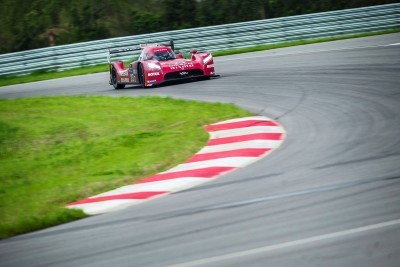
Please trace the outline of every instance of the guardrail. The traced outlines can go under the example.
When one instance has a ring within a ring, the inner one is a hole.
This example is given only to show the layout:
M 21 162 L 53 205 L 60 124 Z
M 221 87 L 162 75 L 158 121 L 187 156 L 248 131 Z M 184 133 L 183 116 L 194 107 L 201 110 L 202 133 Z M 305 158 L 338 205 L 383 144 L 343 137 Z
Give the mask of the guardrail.
M 101 64 L 107 62 L 107 48 L 120 49 L 127 48 L 141 43 L 174 40 L 178 49 L 202 48 L 212 51 L 218 51 L 260 45 L 281 43 L 299 40 L 303 40 L 327 37 L 334 37 L 353 34 L 400 28 L 400 3 L 392 4 L 311 14 L 222 25 L 171 31 L 114 38 L 102 40 L 50 47 L 0 55 L 0 75 L 11 75 L 26 74 L 39 70 L 56 70 L 60 71 L 77 67 Z M 124 60 L 131 59 L 132 55 L 120 58 Z

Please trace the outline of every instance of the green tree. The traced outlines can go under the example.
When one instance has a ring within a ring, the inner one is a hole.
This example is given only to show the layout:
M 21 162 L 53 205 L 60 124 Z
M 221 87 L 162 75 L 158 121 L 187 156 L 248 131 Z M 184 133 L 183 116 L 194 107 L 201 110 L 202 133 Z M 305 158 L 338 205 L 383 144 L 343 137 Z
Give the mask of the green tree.
M 196 23 L 196 10 L 197 4 L 196 0 L 163 0 L 161 7 L 163 11 L 163 21 L 165 25 L 166 29 L 181 29 L 193 27 L 197 26 Z
M 0 12 L 0 53 L 24 50 L 49 46 L 49 32 L 53 30 L 57 35 L 56 44 L 64 44 L 123 36 L 195 27 L 247 21 L 253 20 L 311 13 L 391 3 L 398 3 L 398 0 L 247 0 L 104 0 L 100 1 L 94 0 L 29 0 L 2 0 Z
M 163 23 L 161 15 L 156 14 L 146 11 L 142 11 L 134 10 L 131 12 L 130 21 L 130 27 L 129 31 L 133 34 L 141 34 L 155 32 L 160 31 L 164 29 Z

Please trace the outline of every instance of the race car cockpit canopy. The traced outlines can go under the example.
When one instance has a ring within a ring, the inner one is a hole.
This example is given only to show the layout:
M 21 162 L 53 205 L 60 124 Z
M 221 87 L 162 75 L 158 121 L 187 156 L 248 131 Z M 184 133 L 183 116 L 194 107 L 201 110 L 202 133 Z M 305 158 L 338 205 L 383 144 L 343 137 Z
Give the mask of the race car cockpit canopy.
M 112 61 L 112 56 L 117 57 L 127 53 L 139 50 L 142 50 L 142 53 L 140 55 L 139 60 L 151 60 L 151 59 L 160 61 L 164 61 L 177 58 L 174 52 L 174 43 L 172 40 L 166 43 L 151 43 L 141 44 L 138 46 L 132 48 L 128 48 L 115 50 L 108 49 L 107 58 L 110 65 Z
M 139 58 L 141 60 L 151 60 L 164 61 L 169 60 L 176 59 L 176 55 L 175 54 L 170 48 L 166 47 L 154 47 L 150 48 L 144 49 L 142 53 Z

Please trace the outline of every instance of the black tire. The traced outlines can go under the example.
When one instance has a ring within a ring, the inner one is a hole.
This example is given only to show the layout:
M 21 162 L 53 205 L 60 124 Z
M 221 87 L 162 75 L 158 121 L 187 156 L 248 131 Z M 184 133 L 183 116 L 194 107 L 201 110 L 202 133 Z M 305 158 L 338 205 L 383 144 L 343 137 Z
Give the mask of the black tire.
M 111 73 L 111 80 L 112 84 L 115 89 L 121 89 L 125 88 L 125 84 L 121 84 L 117 82 L 117 77 L 116 72 L 114 68 L 112 68 Z
M 139 82 L 142 88 L 143 88 L 147 87 L 145 85 L 145 77 L 143 68 L 142 64 L 138 64 L 138 76 Z

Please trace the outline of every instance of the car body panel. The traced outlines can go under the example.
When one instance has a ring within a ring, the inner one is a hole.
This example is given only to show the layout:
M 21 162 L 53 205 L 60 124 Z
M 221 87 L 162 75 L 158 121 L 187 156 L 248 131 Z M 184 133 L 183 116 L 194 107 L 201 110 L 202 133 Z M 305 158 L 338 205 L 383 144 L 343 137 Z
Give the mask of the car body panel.
M 191 57 L 188 59 L 183 58 L 183 54 L 174 54 L 173 47 L 173 42 L 171 42 L 172 45 L 141 45 L 140 49 L 142 50 L 138 60 L 131 62 L 128 66 L 121 61 L 111 62 L 109 54 L 110 74 L 110 82 L 115 88 L 118 84 L 120 89 L 129 84 L 140 84 L 144 87 L 156 85 L 169 81 L 198 78 L 204 77 L 206 78 L 215 76 L 214 62 L 211 52 L 198 52 L 195 50 L 191 50 Z M 114 53 L 134 51 L 138 48 L 133 49 L 117 50 Z M 143 69 L 143 75 L 141 75 L 141 69 Z M 115 77 L 113 77 L 113 71 L 115 71 Z

